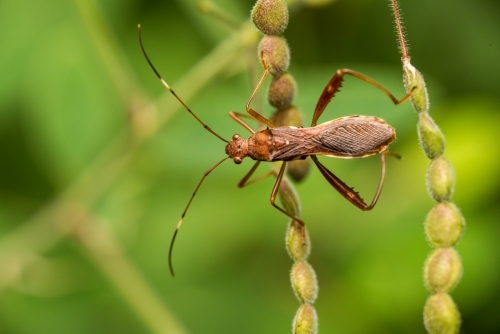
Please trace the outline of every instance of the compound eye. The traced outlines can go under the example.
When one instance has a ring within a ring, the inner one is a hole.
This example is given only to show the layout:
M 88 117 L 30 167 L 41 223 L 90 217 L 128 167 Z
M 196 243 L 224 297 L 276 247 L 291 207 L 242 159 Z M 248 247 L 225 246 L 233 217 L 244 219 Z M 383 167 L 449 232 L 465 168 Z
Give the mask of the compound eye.
M 234 134 L 232 138 L 232 140 L 238 140 L 242 137 L 238 134 Z
M 234 157 L 233 159 L 235 164 L 241 164 L 242 162 L 242 158 L 240 157 Z

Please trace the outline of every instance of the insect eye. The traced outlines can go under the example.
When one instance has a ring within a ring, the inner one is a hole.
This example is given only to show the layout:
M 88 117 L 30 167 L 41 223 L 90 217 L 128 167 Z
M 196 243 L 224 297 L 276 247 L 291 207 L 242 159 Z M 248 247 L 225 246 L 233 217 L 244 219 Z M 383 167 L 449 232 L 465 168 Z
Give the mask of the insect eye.
M 233 140 L 237 140 L 241 138 L 242 137 L 238 134 L 234 134 L 232 138 Z
M 234 157 L 234 159 L 233 159 L 236 165 L 237 164 L 241 164 L 242 162 L 242 158 L 238 157 Z

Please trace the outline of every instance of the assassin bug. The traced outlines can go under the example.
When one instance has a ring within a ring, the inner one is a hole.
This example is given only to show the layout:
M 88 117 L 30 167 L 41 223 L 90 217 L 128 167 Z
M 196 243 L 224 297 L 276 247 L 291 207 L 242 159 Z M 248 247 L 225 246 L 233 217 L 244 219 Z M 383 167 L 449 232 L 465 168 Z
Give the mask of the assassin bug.
M 250 104 L 269 71 L 263 60 L 264 72 L 246 105 L 246 111 L 256 120 L 266 125 L 267 129 L 256 132 L 240 118 L 248 115 L 232 112 L 228 115 L 252 133 L 249 139 L 245 140 L 238 134 L 233 135 L 229 141 L 221 137 L 192 112 L 190 108 L 181 100 L 155 68 L 149 58 L 142 43 L 140 24 L 138 28 L 140 46 L 145 57 L 150 66 L 162 83 L 184 107 L 204 128 L 227 144 L 225 150 L 227 156 L 208 169 L 200 180 L 182 214 L 175 231 L 169 248 L 169 267 L 173 276 L 172 255 L 173 245 L 180 227 L 193 199 L 205 178 L 217 167 L 227 159 L 232 159 L 238 165 L 246 157 L 256 160 L 255 164 L 239 183 L 239 188 L 244 186 L 262 161 L 283 161 L 282 165 L 277 175 L 270 199 L 271 204 L 280 211 L 303 226 L 304 222 L 286 211 L 275 203 L 280 184 L 288 161 L 310 157 L 328 182 L 345 198 L 363 211 L 371 210 L 375 205 L 379 197 L 385 179 L 385 154 L 394 154 L 386 149 L 395 138 L 395 130 L 382 119 L 376 117 L 356 115 L 338 118 L 318 125 L 317 121 L 334 95 L 339 90 L 345 74 L 356 77 L 376 87 L 384 93 L 397 105 L 404 102 L 411 96 L 411 92 L 399 100 L 380 84 L 360 73 L 347 69 L 338 69 L 323 91 L 317 103 L 310 128 L 299 128 L 291 126 L 276 127 L 273 123 L 251 108 Z M 317 160 L 317 155 L 348 159 L 367 157 L 381 153 L 382 167 L 381 178 L 376 193 L 370 205 L 366 204 L 356 191 L 348 186 Z

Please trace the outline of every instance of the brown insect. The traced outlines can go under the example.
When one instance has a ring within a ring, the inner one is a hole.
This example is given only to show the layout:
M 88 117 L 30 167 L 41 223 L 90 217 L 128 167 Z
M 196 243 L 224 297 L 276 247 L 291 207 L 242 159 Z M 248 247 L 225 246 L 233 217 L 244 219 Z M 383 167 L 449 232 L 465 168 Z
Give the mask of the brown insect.
M 277 205 L 275 201 L 286 166 L 286 162 L 299 159 L 311 158 L 327 181 L 343 196 L 353 204 L 362 210 L 371 210 L 375 205 L 379 197 L 385 179 L 385 154 L 395 154 L 387 150 L 388 146 L 395 138 L 395 130 L 382 119 L 376 117 L 356 115 L 339 118 L 317 125 L 317 121 L 334 95 L 339 90 L 345 74 L 356 77 L 376 87 L 384 93 L 397 105 L 405 101 L 411 96 L 411 92 L 398 101 L 388 90 L 375 81 L 357 72 L 347 69 L 339 69 L 326 86 L 318 101 L 310 127 L 306 128 L 289 126 L 276 127 L 273 123 L 251 108 L 250 105 L 257 91 L 268 74 L 268 70 L 264 62 L 264 72 L 246 105 L 246 111 L 256 120 L 266 125 L 267 129 L 256 132 L 240 118 L 248 115 L 232 112 L 228 113 L 231 117 L 253 134 L 246 141 L 238 134 L 233 135 L 231 140 L 227 141 L 215 132 L 192 112 L 188 106 L 181 100 L 161 76 L 155 68 L 147 55 L 143 45 L 139 26 L 139 39 L 142 51 L 150 66 L 162 83 L 200 124 L 211 133 L 226 143 L 225 151 L 227 156 L 205 172 L 192 195 L 178 223 L 171 242 L 169 253 L 169 263 L 171 274 L 174 275 L 172 264 L 172 251 L 174 242 L 185 215 L 193 199 L 205 178 L 218 166 L 227 159 L 232 159 L 236 164 L 240 164 L 244 158 L 248 157 L 257 161 L 251 169 L 238 184 L 240 188 L 248 184 L 247 182 L 257 168 L 261 161 L 283 161 L 281 167 L 277 175 L 270 199 L 271 204 L 280 211 L 303 226 L 305 224 L 301 219 L 292 215 Z M 367 157 L 381 153 L 382 167 L 381 179 L 374 197 L 369 205 L 365 203 L 358 193 L 348 186 L 317 160 L 317 155 L 346 159 Z

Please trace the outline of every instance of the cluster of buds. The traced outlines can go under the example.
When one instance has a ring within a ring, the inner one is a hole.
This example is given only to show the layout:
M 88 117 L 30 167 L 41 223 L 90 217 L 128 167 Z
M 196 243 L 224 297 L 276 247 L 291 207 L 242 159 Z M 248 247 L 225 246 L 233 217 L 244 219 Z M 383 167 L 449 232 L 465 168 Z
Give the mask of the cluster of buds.
M 303 126 L 301 111 L 292 104 L 297 91 L 297 84 L 292 75 L 287 71 L 290 63 L 290 51 L 286 39 L 282 36 L 288 24 L 289 17 L 288 8 L 284 0 L 258 0 L 251 12 L 251 17 L 256 27 L 263 33 L 263 37 L 258 47 L 258 55 L 262 62 L 273 77 L 267 91 L 267 99 L 270 105 L 276 109 L 269 120 L 276 126 Z M 293 324 L 293 333 L 314 334 L 318 329 L 318 323 L 316 311 L 312 305 L 316 300 L 318 288 L 315 271 L 307 261 L 310 251 L 310 241 L 304 225 L 292 220 L 289 225 L 286 237 L 287 250 L 294 262 L 291 272 L 291 279 L 292 287 L 301 304 L 296 314 Z M 279 190 L 279 197 L 286 211 L 296 217 L 300 217 L 300 203 L 292 184 L 284 177 Z M 289 176 L 296 181 L 302 181 L 308 173 L 310 165 L 310 159 L 287 162 Z
M 392 7 L 402 55 L 403 71 L 403 80 L 406 91 L 412 93 L 410 100 L 419 117 L 417 128 L 421 147 L 427 157 L 431 161 L 427 173 L 426 181 L 429 194 L 434 199 L 436 203 L 427 216 L 424 225 L 425 233 L 428 241 L 434 249 L 429 255 L 424 266 L 424 284 L 431 294 L 427 300 L 424 309 L 424 324 L 429 334 L 445 333 L 454 334 L 459 332 L 461 320 L 459 310 L 448 292 L 456 286 L 461 277 L 463 269 L 461 260 L 457 252 L 453 247 L 461 238 L 465 225 L 464 219 L 456 205 L 451 200 L 455 179 L 453 168 L 448 159 L 444 156 L 445 146 L 444 136 L 429 114 L 429 102 L 425 82 L 422 75 L 411 63 L 396 0 L 392 0 Z

